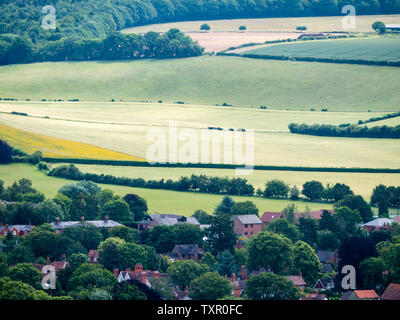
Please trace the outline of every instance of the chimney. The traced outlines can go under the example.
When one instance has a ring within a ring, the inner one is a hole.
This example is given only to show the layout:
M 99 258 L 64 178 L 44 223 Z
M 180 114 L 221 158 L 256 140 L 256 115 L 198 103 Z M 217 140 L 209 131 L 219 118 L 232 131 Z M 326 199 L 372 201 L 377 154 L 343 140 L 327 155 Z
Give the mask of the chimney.
M 57 224 L 60 223 L 61 219 L 60 221 L 60 217 L 56 217 L 56 222 Z
M 50 265 L 50 260 L 48 256 L 46 258 L 46 265 Z
M 139 273 L 143 271 L 143 265 L 141 264 L 136 264 L 134 268 L 135 273 Z
M 113 270 L 114 276 L 117 277 L 118 277 L 119 273 L 119 268 L 118 270 L 117 268 Z
M 85 218 L 86 217 L 82 216 L 81 215 L 80 222 L 85 222 Z
M 153 274 L 155 279 L 158 279 L 159 277 L 159 271 L 154 271 Z
M 104 222 L 107 223 L 108 223 L 109 219 L 109 216 L 107 215 L 105 216 L 104 217 Z
M 146 284 L 146 272 L 141 272 L 141 282 L 144 284 Z
M 237 277 L 235 273 L 232 273 L 231 278 L 232 281 L 237 281 Z
M 61 258 L 64 263 L 66 260 L 66 254 L 64 254 L 66 253 L 62 254 Z

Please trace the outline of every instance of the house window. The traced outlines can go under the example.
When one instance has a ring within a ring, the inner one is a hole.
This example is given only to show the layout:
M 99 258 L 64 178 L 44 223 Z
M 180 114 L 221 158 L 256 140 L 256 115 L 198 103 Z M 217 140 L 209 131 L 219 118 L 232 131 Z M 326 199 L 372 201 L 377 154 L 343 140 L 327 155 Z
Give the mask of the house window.
M 248 226 L 249 225 L 245 224 L 245 228 L 248 228 Z
M 15 230 L 11 233 L 15 236 L 16 235 L 16 231 Z
M 253 235 L 253 232 L 251 232 L 251 235 Z
M 245 235 L 248 235 L 248 232 L 245 232 Z
M 251 224 L 251 228 L 253 228 L 253 224 Z

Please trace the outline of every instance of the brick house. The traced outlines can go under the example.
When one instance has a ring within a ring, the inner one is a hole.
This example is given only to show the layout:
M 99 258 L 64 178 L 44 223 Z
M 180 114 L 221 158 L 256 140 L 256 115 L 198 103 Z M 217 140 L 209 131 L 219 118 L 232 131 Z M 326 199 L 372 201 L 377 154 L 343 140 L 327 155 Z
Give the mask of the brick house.
M 400 284 L 392 283 L 389 284 L 389 285 L 383 293 L 381 297 L 382 300 L 400 300 Z
M 137 280 L 145 284 L 149 287 L 151 287 L 150 281 L 154 278 L 157 279 L 157 278 L 161 278 L 168 279 L 168 274 L 166 273 L 161 273 L 158 271 L 143 270 L 143 265 L 141 264 L 136 264 L 133 271 L 129 269 L 128 269 L 124 271 L 119 271 L 118 269 L 114 269 L 113 272 L 119 283 L 126 281 L 133 280 Z
M 391 227 L 390 226 L 394 221 L 394 220 L 387 218 L 377 218 L 362 225 L 362 228 L 367 231 L 370 232 L 380 230 L 387 230 Z
M 379 300 L 379 296 L 377 294 L 374 290 L 353 290 L 355 291 L 349 291 L 347 292 L 342 296 L 341 300 Z
M 293 282 L 294 286 L 295 286 L 301 290 L 302 291 L 304 291 L 306 287 L 306 284 L 303 278 L 301 272 L 300 275 L 290 276 L 286 276 L 285 278 L 290 281 Z
M 262 215 L 261 220 L 262 222 L 264 227 L 267 227 L 272 221 L 276 219 L 282 218 L 284 217 L 282 213 L 280 212 L 264 212 L 263 217 Z
M 334 213 L 334 210 L 330 210 L 322 209 L 317 211 L 303 212 L 299 212 L 295 213 L 295 220 L 297 223 L 301 216 L 302 217 L 308 217 L 319 220 L 324 212 L 325 211 L 326 211 L 332 214 Z
M 263 224 L 261 220 L 259 219 L 257 215 L 238 215 L 233 218 L 234 225 L 234 230 L 235 234 L 248 238 L 249 238 L 256 235 L 257 234 L 262 231 Z
M 182 260 L 189 259 L 193 260 L 197 262 L 203 257 L 204 253 L 205 253 L 203 249 L 201 248 L 196 244 L 184 244 L 180 245 L 175 245 L 173 249 L 168 255 L 170 257 L 174 260 Z
M 14 236 L 21 236 L 25 235 L 31 231 L 34 227 L 35 226 L 29 225 L 12 225 L 8 226 L 0 226 L 0 235 L 5 236 L 7 236 L 8 233 L 10 233 Z

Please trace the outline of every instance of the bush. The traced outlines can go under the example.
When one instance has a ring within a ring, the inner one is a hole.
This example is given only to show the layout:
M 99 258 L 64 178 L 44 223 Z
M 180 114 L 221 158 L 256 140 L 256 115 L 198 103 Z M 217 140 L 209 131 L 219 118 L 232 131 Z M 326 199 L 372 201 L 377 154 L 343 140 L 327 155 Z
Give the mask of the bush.
M 240 25 L 242 26 L 239 26 L 239 30 L 242 31 L 246 30 L 248 28 L 244 25 Z
M 206 30 L 207 31 L 211 29 L 211 27 L 207 24 L 203 24 L 200 26 L 200 30 Z

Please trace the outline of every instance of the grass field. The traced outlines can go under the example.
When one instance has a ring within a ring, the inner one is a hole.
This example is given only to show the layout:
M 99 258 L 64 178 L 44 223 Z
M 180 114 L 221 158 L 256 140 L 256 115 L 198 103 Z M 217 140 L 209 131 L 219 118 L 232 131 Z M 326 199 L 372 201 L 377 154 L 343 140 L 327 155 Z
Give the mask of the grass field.
M 306 57 L 330 59 L 349 59 L 375 61 L 387 61 L 396 62 L 400 61 L 400 38 L 396 37 L 391 37 L 387 38 L 372 38 L 356 39 L 336 40 L 301 42 L 290 43 L 268 46 L 243 52 L 245 54 L 268 55 L 292 57 Z
M 89 144 L 46 136 L 23 130 L 16 129 L 7 125 L 0 123 L 0 138 L 6 141 L 15 148 L 20 149 L 28 153 L 32 153 L 36 151 L 41 151 L 44 157 L 63 158 L 75 158 L 115 160 L 145 161 L 144 159 L 94 146 Z
M 153 144 L 145 139 L 150 129 L 162 129 L 167 136 L 169 120 L 177 120 L 179 131 L 185 128 L 193 128 L 200 138 L 200 128 L 211 126 L 220 126 L 226 129 L 242 127 L 255 130 L 254 150 L 255 154 L 255 164 L 272 165 L 307 166 L 390 168 L 400 168 L 400 145 L 389 139 L 365 139 L 321 137 L 289 134 L 287 126 L 290 122 L 296 122 L 336 124 L 349 122 L 354 123 L 361 119 L 365 120 L 382 114 L 380 113 L 286 111 L 254 109 L 250 108 L 157 104 L 123 103 L 80 103 L 19 102 L 17 103 L 0 103 L 0 111 L 12 111 L 25 112 L 32 116 L 19 116 L 1 113 L 0 121 L 16 128 L 58 138 L 64 138 L 93 145 L 146 159 L 146 151 Z M 182 146 L 183 141 L 178 146 Z
M 117 194 L 123 196 L 128 193 L 136 193 L 147 200 L 150 213 L 174 213 L 188 216 L 193 214 L 196 209 L 202 209 L 211 214 L 215 207 L 222 199 L 223 195 L 215 195 L 195 193 L 148 189 L 134 188 L 120 186 L 106 185 L 99 185 L 103 188 L 111 189 Z M 56 195 L 58 189 L 65 184 L 77 182 L 65 179 L 50 177 L 46 176 L 35 167 L 27 164 L 12 164 L 10 165 L 0 165 L 0 180 L 4 181 L 6 186 L 12 184 L 13 182 L 22 178 L 27 178 L 33 181 L 33 187 L 42 192 L 48 197 L 52 197 Z M 294 202 L 286 200 L 274 200 L 255 197 L 232 197 L 236 201 L 244 201 L 249 200 L 254 202 L 261 213 L 265 211 L 280 211 L 291 203 L 295 203 L 299 211 L 306 210 L 307 206 L 311 210 L 318 210 L 324 208 L 331 208 L 332 205 L 297 201 L 299 202 Z
M 355 193 L 361 195 L 369 202 L 372 191 L 376 185 L 381 184 L 400 186 L 400 174 L 352 173 L 305 172 L 289 171 L 264 171 L 258 170 L 245 177 L 254 187 L 264 189 L 266 181 L 273 179 L 281 179 L 292 186 L 295 185 L 300 189 L 303 184 L 307 181 L 316 180 L 320 181 L 325 185 L 327 184 L 344 183 L 350 186 Z M 114 176 L 160 180 L 161 178 L 168 179 L 177 180 L 182 176 L 189 176 L 192 174 L 224 177 L 227 176 L 232 178 L 235 177 L 235 170 L 206 169 L 196 168 L 154 168 L 134 167 L 75 164 L 83 172 L 101 174 L 109 174 Z M 50 164 L 53 168 L 62 164 Z
M 37 100 L 46 99 L 79 99 L 83 101 L 121 101 L 156 101 L 173 102 L 182 101 L 186 103 L 215 105 L 225 102 L 235 105 L 248 106 L 258 106 L 263 105 L 281 109 L 292 108 L 307 110 L 313 107 L 318 110 L 325 106 L 331 111 L 397 111 L 400 106 L 400 93 L 398 89 L 399 69 L 395 68 L 374 66 L 344 65 L 335 65 L 323 63 L 306 63 L 298 62 L 253 60 L 235 57 L 216 57 L 205 56 L 195 58 L 168 60 L 150 60 L 115 62 L 75 62 L 39 63 L 24 65 L 12 65 L 0 67 L 0 79 L 8 79 L 0 83 L 0 97 Z
M 199 31 L 201 24 L 206 23 L 210 25 L 212 31 L 238 31 L 239 26 L 246 25 L 248 31 L 295 31 L 297 26 L 307 26 L 307 32 L 338 31 L 344 31 L 342 25 L 342 20 L 344 16 L 335 16 L 333 17 L 314 17 L 292 18 L 275 18 L 253 19 L 240 19 L 201 21 L 193 21 L 170 23 L 158 24 L 142 26 L 126 29 L 125 32 L 135 32 L 135 33 L 151 31 L 156 31 L 160 32 L 167 31 L 172 28 L 177 28 L 184 32 Z M 382 21 L 386 24 L 394 24 L 398 23 L 400 19 L 400 15 L 367 15 L 363 16 L 357 15 L 356 30 L 345 30 L 345 31 L 368 32 L 373 32 L 371 25 L 376 21 Z

